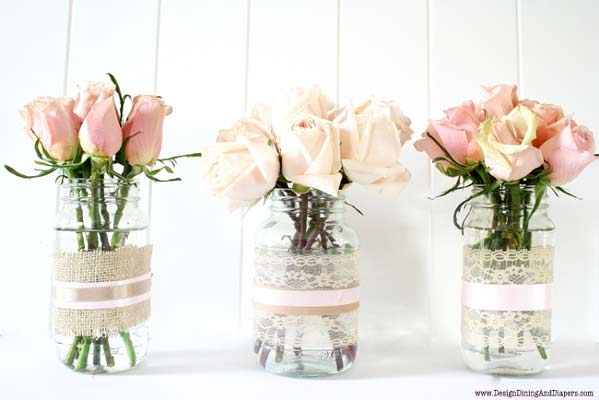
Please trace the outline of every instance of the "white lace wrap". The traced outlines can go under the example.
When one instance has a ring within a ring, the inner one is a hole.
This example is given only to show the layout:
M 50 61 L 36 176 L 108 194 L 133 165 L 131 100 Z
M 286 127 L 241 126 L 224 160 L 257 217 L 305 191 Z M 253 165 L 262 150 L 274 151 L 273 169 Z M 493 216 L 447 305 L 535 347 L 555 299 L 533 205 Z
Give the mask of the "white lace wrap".
M 254 282 L 256 286 L 269 288 L 299 290 L 328 290 L 355 288 L 359 286 L 359 256 L 357 251 L 340 254 L 313 253 L 304 255 L 287 252 L 256 249 Z M 328 314 L 306 315 L 295 313 L 275 313 L 256 307 L 254 314 L 254 331 L 256 340 L 267 346 L 282 346 L 286 348 L 319 349 L 337 348 L 357 344 L 358 313 L 357 308 L 347 312 Z
M 506 352 L 515 351 L 536 351 L 538 347 L 548 348 L 551 343 L 551 309 L 531 311 L 504 311 L 475 309 L 462 306 L 462 340 L 467 347 L 478 349 L 486 347 L 499 348 Z M 536 247 L 529 250 L 516 250 L 498 251 L 473 249 L 469 246 L 464 246 L 464 258 L 463 281 L 474 283 L 496 285 L 525 285 L 548 284 L 553 283 L 553 247 Z

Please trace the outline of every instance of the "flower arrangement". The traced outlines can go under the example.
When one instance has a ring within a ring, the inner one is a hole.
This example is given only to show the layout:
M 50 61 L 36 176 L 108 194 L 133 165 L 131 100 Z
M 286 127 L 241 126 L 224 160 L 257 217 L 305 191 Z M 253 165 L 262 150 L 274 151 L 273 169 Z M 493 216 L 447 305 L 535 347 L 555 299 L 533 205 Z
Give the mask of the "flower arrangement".
M 473 186 L 480 188 L 460 204 L 454 212 L 454 224 L 460 229 L 464 228 L 458 221 L 458 214 L 466 204 L 477 197 L 489 194 L 502 186 L 509 191 L 513 201 L 523 202 L 528 200 L 518 195 L 522 184 L 534 187 L 536 201 L 530 214 L 525 218 L 523 233 L 516 229 L 509 238 L 500 238 L 503 247 L 527 248 L 526 222 L 532 217 L 548 188 L 557 195 L 561 193 L 570 195 L 562 186 L 575 179 L 583 169 L 595 159 L 595 145 L 592 133 L 584 126 L 578 125 L 570 115 L 565 115 L 561 107 L 532 100 L 518 100 L 516 86 L 503 84 L 489 87 L 482 86 L 483 96 L 478 103 L 469 100 L 458 106 L 445 110 L 445 116 L 441 119 L 430 121 L 429 127 L 415 143 L 416 150 L 426 152 L 441 173 L 456 180 L 455 184 L 440 196 Z M 515 210 L 520 206 L 512 203 Z
M 430 121 L 429 127 L 415 144 L 417 150 L 426 152 L 441 173 L 456 180 L 455 184 L 439 196 L 470 187 L 473 193 L 457 206 L 453 217 L 454 223 L 464 235 L 462 289 L 462 351 L 466 364 L 476 371 L 517 375 L 539 373 L 546 365 L 551 344 L 551 291 L 553 280 L 553 223 L 549 217 L 545 200 L 547 192 L 571 194 L 562 187 L 576 178 L 596 157 L 593 135 L 588 128 L 578 124 L 558 106 L 535 101 L 518 99 L 516 85 L 483 86 L 483 96 L 479 102 L 468 101 L 446 110 L 444 118 Z M 461 223 L 457 216 L 465 206 L 469 206 L 467 215 Z
M 409 172 L 400 162 L 400 152 L 404 144 L 411 137 L 410 120 L 402 114 L 396 102 L 372 98 L 356 106 L 350 105 L 340 109 L 329 97 L 322 94 L 318 85 L 307 89 L 295 88 L 284 94 L 271 105 L 257 104 L 230 128 L 219 132 L 217 142 L 206 147 L 202 154 L 202 175 L 207 186 L 214 195 L 222 199 L 230 210 L 253 205 L 262 198 L 267 198 L 274 189 L 288 189 L 298 196 L 309 196 L 312 189 L 334 196 L 353 183 L 364 185 L 380 193 L 394 197 L 398 195 L 410 178 Z
M 176 181 L 180 178 L 161 179 L 159 173 L 172 173 L 179 157 L 199 157 L 199 153 L 160 158 L 163 135 L 163 119 L 173 111 L 161 97 L 148 95 L 131 96 L 123 93 L 115 77 L 109 73 L 109 81 L 81 84 L 75 97 L 39 97 L 24 106 L 21 112 L 26 134 L 34 141 L 37 174 L 27 175 L 5 165 L 7 171 L 21 178 L 39 178 L 59 171 L 59 220 L 65 220 L 65 227 L 57 226 L 57 252 L 54 261 L 53 319 L 56 333 L 71 341 L 66 352 L 59 351 L 66 365 L 80 371 L 94 372 L 124 369 L 118 365 L 120 347 L 113 345 L 115 335 L 124 346 L 130 368 L 138 362 L 137 349 L 145 346 L 133 344 L 132 321 L 143 322 L 149 315 L 150 246 L 137 247 L 140 233 L 148 230 L 139 211 L 139 181 L 135 178 L 142 174 L 154 182 Z M 93 367 L 87 365 L 93 353 Z M 123 290 L 132 295 L 123 297 Z M 71 237 L 74 247 L 69 247 Z
M 216 143 L 208 145 L 202 153 L 202 176 L 210 191 L 225 202 L 229 209 L 252 206 L 262 198 L 270 200 L 270 215 L 258 229 L 254 238 L 254 349 L 264 369 L 279 374 L 297 376 L 319 376 L 339 373 L 350 367 L 355 359 L 357 350 L 357 309 L 359 305 L 359 246 L 356 233 L 344 222 L 343 215 L 346 205 L 344 191 L 352 183 L 364 185 L 376 192 L 395 198 L 410 179 L 410 174 L 400 162 L 401 149 L 412 133 L 409 119 L 402 114 L 396 102 L 372 98 L 356 106 L 339 107 L 319 90 L 318 85 L 308 88 L 296 88 L 284 93 L 270 105 L 258 104 L 228 129 L 219 132 Z

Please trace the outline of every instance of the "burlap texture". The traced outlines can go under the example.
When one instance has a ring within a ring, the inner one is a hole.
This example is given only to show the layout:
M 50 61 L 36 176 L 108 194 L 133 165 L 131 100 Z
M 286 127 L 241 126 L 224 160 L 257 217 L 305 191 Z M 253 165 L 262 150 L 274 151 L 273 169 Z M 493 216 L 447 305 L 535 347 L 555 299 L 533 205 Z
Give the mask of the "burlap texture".
M 109 252 L 102 251 L 67 253 L 60 253 L 54 256 L 54 280 L 64 282 L 88 283 L 109 282 L 133 278 L 151 272 L 151 263 L 152 245 L 142 247 L 128 246 Z M 133 327 L 149 319 L 150 313 L 150 299 L 139 303 L 121 307 L 102 309 L 74 309 L 53 307 L 53 322 L 55 335 L 74 336 L 98 336 L 104 334 L 113 334 Z

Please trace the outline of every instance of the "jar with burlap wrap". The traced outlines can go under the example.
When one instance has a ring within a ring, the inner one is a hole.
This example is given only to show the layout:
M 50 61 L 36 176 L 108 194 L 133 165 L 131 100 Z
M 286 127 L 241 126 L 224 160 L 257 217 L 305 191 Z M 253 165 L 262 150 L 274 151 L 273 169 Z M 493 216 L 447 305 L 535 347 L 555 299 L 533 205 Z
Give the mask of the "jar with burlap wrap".
M 270 197 L 270 215 L 260 227 L 255 238 L 254 305 L 254 350 L 262 367 L 271 372 L 283 375 L 302 377 L 330 375 L 344 371 L 352 365 L 356 357 L 357 349 L 359 295 L 359 248 L 357 234 L 344 222 L 345 202 L 343 192 L 336 198 L 314 190 L 300 194 L 286 189 L 276 189 Z
M 56 340 L 58 355 L 64 364 L 77 371 L 91 373 L 123 371 L 132 368 L 142 360 L 146 353 L 149 339 L 148 322 L 150 314 L 151 272 L 152 247 L 149 243 L 149 214 L 150 184 L 135 180 L 131 181 L 108 179 L 85 180 L 81 179 L 65 179 L 58 184 L 55 253 L 53 259 L 52 309 L 53 332 Z
M 492 192 L 476 198 L 470 204 L 471 208 L 464 225 L 465 245 L 463 251 L 462 318 L 462 351 L 466 364 L 475 371 L 506 375 L 526 375 L 540 372 L 547 365 L 551 346 L 551 300 L 553 277 L 554 246 L 553 239 L 554 226 L 548 215 L 548 207 L 545 196 L 537 197 L 534 187 L 518 184 L 506 185 Z M 481 189 L 476 187 L 475 192 Z

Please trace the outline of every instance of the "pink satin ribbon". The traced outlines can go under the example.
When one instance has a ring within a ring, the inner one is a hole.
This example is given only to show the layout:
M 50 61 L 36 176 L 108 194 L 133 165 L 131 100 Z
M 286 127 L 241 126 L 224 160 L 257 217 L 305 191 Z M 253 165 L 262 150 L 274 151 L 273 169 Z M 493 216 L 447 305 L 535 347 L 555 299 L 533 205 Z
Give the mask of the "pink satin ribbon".
M 552 284 L 504 285 L 475 283 L 463 281 L 462 290 L 462 304 L 469 308 L 484 310 L 501 311 L 530 311 L 551 309 L 552 305 L 551 298 Z
M 343 289 L 307 290 L 280 289 L 255 286 L 253 299 L 255 303 L 265 304 L 274 306 L 293 307 L 329 307 L 340 306 L 355 303 L 359 301 L 359 287 Z
M 117 281 L 87 283 L 56 281 L 53 282 L 53 305 L 58 308 L 73 309 L 104 309 L 122 307 L 140 303 L 151 298 L 151 281 L 152 273 L 147 273 L 136 277 Z

